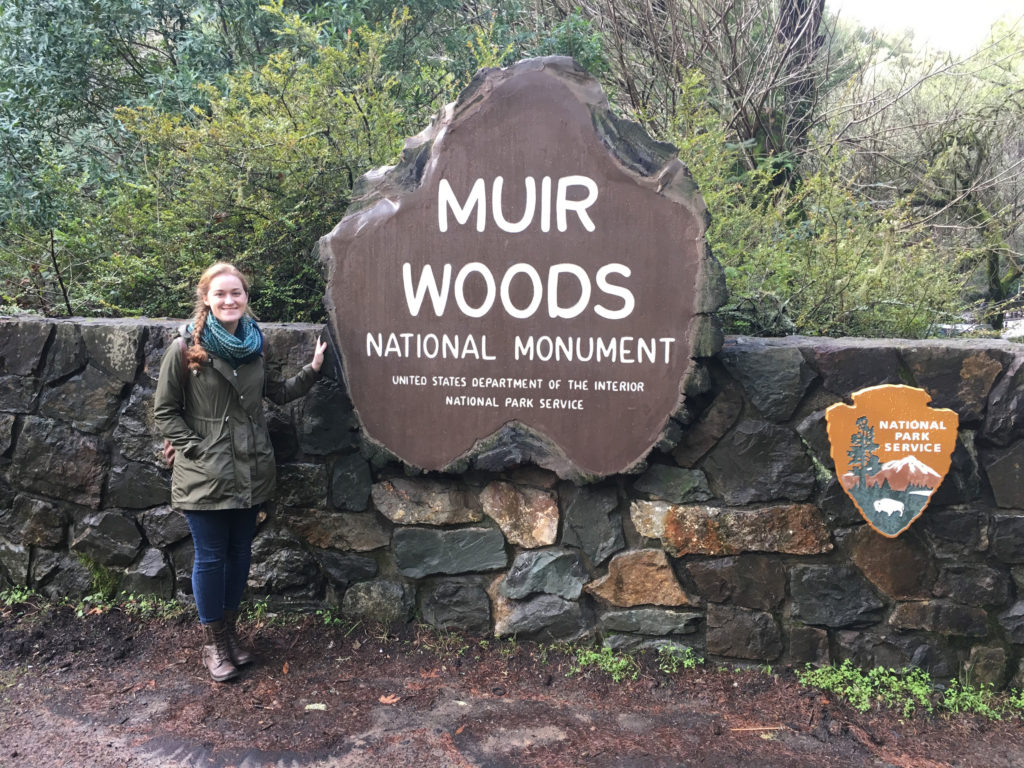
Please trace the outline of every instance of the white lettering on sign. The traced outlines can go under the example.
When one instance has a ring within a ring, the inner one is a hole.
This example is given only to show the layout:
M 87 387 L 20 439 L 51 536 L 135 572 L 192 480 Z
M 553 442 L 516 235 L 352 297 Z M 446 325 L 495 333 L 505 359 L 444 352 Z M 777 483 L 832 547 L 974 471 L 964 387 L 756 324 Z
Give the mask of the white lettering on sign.
M 675 338 L 638 338 L 627 336 L 607 338 L 595 337 L 516 336 L 514 344 L 514 359 L 537 360 L 547 362 L 553 359 L 557 361 L 600 362 L 608 361 L 628 364 L 639 363 L 669 363 Z
M 479 343 L 476 337 L 470 334 L 464 336 L 432 333 L 424 334 L 408 332 L 388 334 L 370 332 L 366 334 L 366 357 L 426 358 L 459 359 L 473 358 L 479 360 L 496 360 L 495 356 L 488 354 L 486 335 L 479 335 Z
M 428 296 L 436 317 L 441 317 L 446 313 L 450 293 L 459 311 L 468 317 L 479 318 L 487 314 L 498 300 L 507 314 L 516 319 L 529 318 L 538 311 L 547 292 L 547 312 L 549 317 L 567 319 L 576 317 L 585 312 L 590 303 L 593 291 L 591 279 L 587 271 L 578 265 L 563 263 L 551 265 L 548 269 L 546 285 L 538 270 L 530 264 L 516 263 L 507 269 L 499 285 L 489 267 L 481 262 L 470 262 L 461 267 L 452 282 L 453 266 L 447 263 L 441 267 L 440 284 L 431 265 L 422 266 L 417 284 L 413 282 L 412 264 L 407 262 L 402 265 L 403 285 L 407 307 L 411 316 L 418 317 Z M 604 318 L 615 320 L 629 316 L 635 308 L 634 294 L 626 287 L 610 282 L 611 276 L 631 277 L 630 267 L 619 263 L 610 263 L 598 269 L 594 281 L 601 292 L 621 301 L 621 306 L 612 309 L 597 303 L 593 308 L 594 313 Z M 532 298 L 523 306 L 515 306 L 511 294 L 511 284 L 517 278 L 528 281 Z M 485 295 L 478 306 L 471 306 L 466 297 L 466 283 L 474 275 L 484 283 Z M 577 297 L 572 305 L 563 304 L 560 298 L 566 294 Z
M 937 430 L 945 430 L 946 426 L 944 422 L 940 421 L 912 420 L 909 421 L 905 420 L 892 421 L 880 420 L 880 429 L 893 429 L 916 430 L 920 429 Z
M 485 407 L 496 408 L 498 407 L 496 398 L 492 397 L 481 397 L 462 395 L 457 396 L 445 396 L 445 405 L 476 407 Z
M 943 449 L 940 444 L 924 443 L 884 443 L 883 448 L 885 452 L 927 453 L 941 453 Z
M 587 211 L 598 199 L 598 186 L 589 176 L 571 175 L 558 179 L 554 202 L 555 224 L 560 233 L 568 230 L 568 212 L 574 212 L 587 232 L 595 232 L 595 226 Z M 460 203 L 448 180 L 441 179 L 438 189 L 438 227 L 441 232 L 448 232 L 448 214 L 450 209 L 459 225 L 466 225 L 476 211 L 476 232 L 484 232 L 486 224 L 486 181 L 479 177 L 473 184 L 464 204 Z M 494 222 L 502 231 L 512 234 L 523 232 L 533 223 L 537 209 L 537 187 L 535 177 L 527 176 L 524 180 L 526 199 L 523 212 L 518 221 L 510 221 L 506 218 L 503 201 L 504 177 L 498 176 L 492 180 L 491 197 L 491 211 Z M 540 222 L 541 233 L 550 231 L 552 201 L 551 196 L 551 177 L 544 176 L 541 181 Z M 582 199 L 570 199 L 570 189 L 581 187 L 586 191 Z

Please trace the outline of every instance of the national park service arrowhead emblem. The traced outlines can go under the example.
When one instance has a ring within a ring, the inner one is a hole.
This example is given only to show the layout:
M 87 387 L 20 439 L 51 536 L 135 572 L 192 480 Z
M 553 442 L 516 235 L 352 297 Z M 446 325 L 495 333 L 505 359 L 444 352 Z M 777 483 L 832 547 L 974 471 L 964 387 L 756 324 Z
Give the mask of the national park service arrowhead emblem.
M 957 438 L 958 416 L 953 410 L 929 408 L 931 396 L 923 389 L 900 385 L 882 385 L 861 390 L 852 394 L 853 405 L 836 404 L 826 410 L 826 421 L 832 456 L 840 483 L 871 527 L 886 537 L 895 538 L 907 529 L 922 513 L 949 470 Z

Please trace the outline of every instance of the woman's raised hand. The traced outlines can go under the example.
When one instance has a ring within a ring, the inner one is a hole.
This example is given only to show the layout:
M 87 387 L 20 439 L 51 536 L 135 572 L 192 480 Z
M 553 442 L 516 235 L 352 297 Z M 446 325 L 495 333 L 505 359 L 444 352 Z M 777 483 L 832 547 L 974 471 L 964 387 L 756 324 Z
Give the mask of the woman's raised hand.
M 326 342 L 321 341 L 321 337 L 318 337 L 311 365 L 315 371 L 319 372 L 323 364 L 325 351 L 327 346 Z

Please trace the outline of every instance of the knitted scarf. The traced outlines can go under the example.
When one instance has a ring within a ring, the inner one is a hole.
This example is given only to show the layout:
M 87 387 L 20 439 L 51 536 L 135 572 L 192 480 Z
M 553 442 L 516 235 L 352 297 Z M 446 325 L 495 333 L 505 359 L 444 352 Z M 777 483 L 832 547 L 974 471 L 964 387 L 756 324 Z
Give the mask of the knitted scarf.
M 203 348 L 227 362 L 232 368 L 236 368 L 257 358 L 262 354 L 263 340 L 262 334 L 256 322 L 247 315 L 243 315 L 234 334 L 226 330 L 212 313 L 208 314 L 199 342 Z M 188 331 L 194 330 L 191 323 Z

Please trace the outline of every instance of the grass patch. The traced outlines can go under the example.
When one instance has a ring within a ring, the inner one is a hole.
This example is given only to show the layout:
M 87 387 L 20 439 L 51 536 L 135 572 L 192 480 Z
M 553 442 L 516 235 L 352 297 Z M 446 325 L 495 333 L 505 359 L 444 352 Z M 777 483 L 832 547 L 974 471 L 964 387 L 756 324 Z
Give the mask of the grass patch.
M 603 646 L 598 649 L 588 648 L 576 648 L 574 657 L 565 676 L 569 677 L 584 673 L 591 669 L 596 669 L 609 675 L 614 682 L 618 683 L 627 679 L 636 680 L 640 673 L 640 664 L 632 653 L 626 652 L 618 653 L 609 646 Z
M 121 592 L 116 602 L 116 606 L 126 614 L 144 619 L 174 620 L 182 617 L 190 612 L 190 607 L 185 605 L 174 599 L 161 598 L 153 595 L 143 595 Z
M 41 595 L 30 588 L 22 586 L 14 586 L 0 590 L 0 605 L 9 608 L 15 606 L 33 603 L 40 599 L 44 599 Z
M 416 644 L 428 651 L 441 658 L 458 657 L 464 656 L 470 647 L 469 642 L 459 633 L 443 628 L 434 627 L 428 624 L 418 624 L 417 629 Z
M 1009 702 L 1000 700 L 993 691 L 991 685 L 987 684 L 976 687 L 961 684 L 955 679 L 948 688 L 943 692 L 942 707 L 952 713 L 974 713 L 993 720 L 1001 720 Z M 1017 692 L 1019 698 L 1020 692 Z
M 83 553 L 76 553 L 77 558 L 90 574 L 92 593 L 89 598 L 95 598 L 96 602 L 111 601 L 117 593 L 120 582 L 120 575 L 115 571 L 97 562 Z
M 704 658 L 696 655 L 692 648 L 681 649 L 675 646 L 664 646 L 658 649 L 657 660 L 658 669 L 665 674 L 675 674 L 681 670 L 692 670 L 704 663 Z
M 876 668 L 865 671 L 856 668 L 849 659 L 840 665 L 814 669 L 808 665 L 804 671 L 796 673 L 798 681 L 803 685 L 834 693 L 842 698 L 859 711 L 866 711 L 876 706 L 898 710 L 904 718 L 918 713 L 975 714 L 993 720 L 1000 720 L 1005 716 L 1024 716 L 1024 691 L 1013 689 L 1003 693 L 996 693 L 990 684 L 975 686 L 964 684 L 954 679 L 946 688 L 934 682 L 925 671 L 914 668 L 899 672 L 890 668 Z

